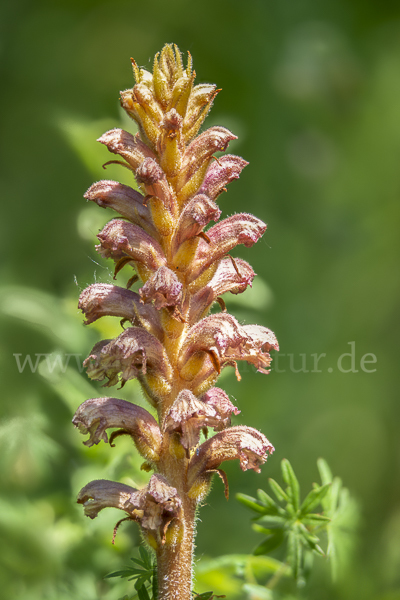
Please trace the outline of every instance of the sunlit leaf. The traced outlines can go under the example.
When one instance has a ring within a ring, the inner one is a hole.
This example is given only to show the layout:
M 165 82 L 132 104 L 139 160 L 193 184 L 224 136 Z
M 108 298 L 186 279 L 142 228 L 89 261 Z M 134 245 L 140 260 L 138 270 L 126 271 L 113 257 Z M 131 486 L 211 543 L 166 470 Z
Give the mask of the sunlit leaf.
M 236 499 L 242 504 L 248 508 L 262 514 L 265 513 L 265 507 L 258 502 L 258 501 L 251 497 L 245 494 L 239 493 L 237 494 L 236 495 Z
M 257 556 L 260 555 L 267 554 L 279 546 L 283 542 L 284 538 L 284 534 L 283 530 L 279 529 L 275 531 L 277 532 L 271 535 L 260 544 L 256 548 L 252 553 Z
M 282 474 L 285 482 L 288 486 L 291 500 L 292 501 L 295 512 L 299 509 L 300 499 L 300 489 L 298 480 L 289 461 L 287 459 L 283 459 L 281 463 Z
M 317 505 L 321 503 L 322 500 L 328 492 L 332 484 L 328 483 L 320 487 L 314 489 L 310 491 L 301 505 L 300 509 L 302 514 L 306 515 L 304 514 L 311 512 Z
M 282 501 L 289 502 L 289 498 L 287 494 L 275 480 L 271 478 L 269 478 L 269 484 L 272 490 L 279 501 Z

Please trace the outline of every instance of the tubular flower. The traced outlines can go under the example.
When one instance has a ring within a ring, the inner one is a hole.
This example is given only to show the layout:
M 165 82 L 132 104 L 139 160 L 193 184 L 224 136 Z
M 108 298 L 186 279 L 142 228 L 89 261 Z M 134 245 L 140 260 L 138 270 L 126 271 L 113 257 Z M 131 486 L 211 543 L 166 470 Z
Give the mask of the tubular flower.
M 185 67 L 178 47 L 167 44 L 155 58 L 152 72 L 140 68 L 132 61 L 136 83 L 132 89 L 121 91 L 121 106 L 137 124 L 138 132 L 135 136 L 116 127 L 98 138 L 117 159 L 109 161 L 127 167 L 132 173 L 132 187 L 108 180 L 98 181 L 87 190 L 84 198 L 121 215 L 109 221 L 98 235 L 100 255 L 115 261 L 114 280 L 121 269 L 129 264 L 135 272 L 127 287 L 138 281 L 137 291 L 103 283 L 91 285 L 82 292 L 79 303 L 87 325 L 104 316 L 114 316 L 131 325 L 114 339 L 97 342 L 84 363 L 90 378 L 105 382 L 106 387 L 137 378 L 147 399 L 157 411 L 158 422 L 147 410 L 123 400 L 105 397 L 87 400 L 77 410 L 72 423 L 89 438 L 84 442 L 89 447 L 103 440 L 111 445 L 120 434 L 130 435 L 146 463 L 146 470 L 156 469 L 147 486 L 139 491 L 123 484 L 100 480 L 88 483 L 77 497 L 91 519 L 107 506 L 121 508 L 129 518 L 139 523 L 145 538 L 157 553 L 160 600 L 189 600 L 191 596 L 191 571 L 195 516 L 198 504 L 208 492 L 212 476 L 217 473 L 223 480 L 227 496 L 227 477 L 220 467 L 224 461 L 238 459 L 241 468 L 258 471 L 274 448 L 263 434 L 251 427 L 231 426 L 231 418 L 240 412 L 222 389 L 214 386 L 223 368 L 233 365 L 240 380 L 236 362 L 242 360 L 254 365 L 260 373 L 269 373 L 270 351 L 279 349 L 275 335 L 264 326 L 243 325 L 227 312 L 221 296 L 227 293 L 240 294 L 252 283 L 255 273 L 246 261 L 231 257 L 230 252 L 238 245 L 253 246 L 265 232 L 266 224 L 249 213 L 235 214 L 220 220 L 221 212 L 217 200 L 228 184 L 238 177 L 247 163 L 243 158 L 229 154 L 216 157 L 215 152 L 225 152 L 236 136 L 224 127 L 215 126 L 198 133 L 219 90 L 212 84 L 195 85 L 190 54 Z M 218 433 L 200 444 L 201 433 L 206 437 L 209 428 Z M 217 302 L 222 312 L 209 314 L 210 308 Z M 107 429 L 115 429 L 108 438 Z

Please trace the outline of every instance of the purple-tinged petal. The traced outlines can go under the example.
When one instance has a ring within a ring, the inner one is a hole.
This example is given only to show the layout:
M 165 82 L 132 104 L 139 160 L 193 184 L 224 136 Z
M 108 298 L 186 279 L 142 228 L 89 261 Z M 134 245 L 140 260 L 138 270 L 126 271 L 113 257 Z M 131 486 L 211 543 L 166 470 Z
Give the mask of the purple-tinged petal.
M 150 306 L 144 306 L 138 294 L 130 290 L 108 284 L 92 284 L 85 289 L 80 295 L 78 307 L 84 314 L 86 318 L 85 325 L 89 324 L 104 316 L 115 316 L 127 319 L 134 325 L 141 325 L 158 338 L 162 338 L 163 332 L 158 313 Z
M 173 249 L 175 252 L 184 241 L 198 235 L 211 220 L 218 221 L 221 212 L 215 202 L 203 194 L 198 194 L 191 199 L 185 206 L 180 216 L 172 244 Z
M 170 522 L 174 519 L 179 517 L 182 503 L 177 491 L 174 487 L 170 486 L 165 478 L 158 474 L 154 474 L 145 488 L 132 493 L 127 505 L 130 505 L 132 512 L 137 514 L 137 518 L 143 529 L 151 531 L 156 534 L 160 541 L 164 544 L 166 531 Z
M 192 355 L 199 351 L 206 352 L 212 352 L 220 363 L 224 358 L 228 350 L 239 347 L 247 341 L 248 336 L 236 319 L 231 315 L 227 313 L 219 313 L 206 317 L 191 327 L 183 343 L 180 354 L 178 364 L 182 367 Z
M 176 432 L 180 434 L 180 441 L 183 447 L 187 449 L 192 448 L 198 444 L 201 430 L 205 427 L 213 427 L 216 431 L 224 428 L 218 411 L 211 404 L 198 399 L 190 390 L 182 390 L 165 418 L 164 427 L 168 433 Z
M 168 306 L 180 306 L 182 299 L 182 285 L 179 281 L 175 273 L 165 266 L 162 266 L 151 276 L 139 291 L 142 302 L 146 303 L 154 301 L 154 305 L 157 310 Z
M 157 162 L 147 157 L 136 171 L 136 179 L 138 183 L 143 185 L 147 195 L 157 197 L 169 211 L 173 206 L 173 193 L 170 187 L 164 172 Z
M 93 519 L 97 516 L 100 511 L 108 507 L 118 508 L 125 511 L 131 515 L 131 510 L 129 505 L 131 496 L 137 491 L 136 489 L 124 484 L 106 480 L 94 480 L 81 489 L 78 495 L 77 503 L 82 504 L 84 508 L 85 515 Z
M 225 151 L 230 141 L 238 138 L 224 127 L 216 126 L 208 129 L 202 133 L 192 141 L 186 149 L 183 159 L 181 172 L 178 178 L 177 189 L 182 189 L 192 177 L 194 173 L 202 169 L 209 161 L 214 153 L 218 151 Z
M 139 167 L 142 162 L 147 158 L 156 158 L 156 155 L 152 151 L 140 138 L 137 133 L 135 136 L 119 128 L 115 128 L 104 133 L 97 141 L 105 145 L 111 153 L 117 154 L 124 158 L 129 165 L 135 170 Z
M 102 439 L 106 444 L 108 440 L 106 430 L 110 428 L 118 428 L 132 437 L 139 452 L 145 459 L 152 462 L 159 460 L 162 441 L 160 429 L 154 417 L 145 409 L 130 402 L 116 398 L 104 397 L 86 400 L 77 410 L 72 420 L 73 424 L 84 434 L 90 433 L 90 438 L 83 443 L 88 447 L 98 444 Z
M 240 460 L 240 466 L 243 471 L 250 469 L 260 472 L 260 466 L 267 460 L 268 454 L 272 454 L 274 447 L 262 433 L 253 428 L 245 426 L 235 426 L 218 433 L 214 436 L 201 444 L 192 458 L 189 464 L 188 471 L 188 482 L 189 486 L 193 485 L 198 477 L 203 473 L 216 468 L 224 461 L 238 459 Z
M 220 430 L 224 429 L 230 425 L 230 419 L 232 414 L 237 415 L 241 412 L 238 408 L 233 405 L 225 391 L 217 387 L 213 387 L 206 392 L 201 398 L 203 402 L 215 409 L 220 418 L 220 426 L 215 430 Z
M 114 340 L 108 340 L 95 345 L 90 355 L 84 362 L 88 375 L 91 379 L 98 380 L 108 379 L 107 387 L 115 384 L 120 380 L 123 385 L 126 381 L 148 373 L 154 374 L 169 380 L 171 376 L 171 368 L 163 347 L 159 340 L 145 330 L 137 327 L 130 327 Z
M 198 352 L 208 353 L 211 359 L 208 363 L 209 368 L 202 364 L 202 375 L 205 379 L 211 375 L 210 368 L 214 368 L 219 374 L 223 365 L 232 364 L 238 360 L 243 360 L 255 365 L 258 371 L 265 373 L 269 372 L 268 368 L 272 360 L 268 351 L 272 349 L 280 350 L 275 335 L 265 327 L 254 325 L 243 326 L 231 315 L 227 313 L 209 315 L 190 328 L 182 346 L 177 366 L 186 374 L 187 370 L 186 364 Z
M 166 258 L 160 244 L 138 226 L 120 219 L 114 219 L 108 223 L 97 236 L 100 241 L 100 246 L 97 247 L 101 255 L 106 258 L 111 257 L 115 260 L 118 260 L 124 256 L 130 256 L 134 262 L 141 263 L 151 271 L 154 271 L 166 263 Z
M 189 323 L 196 322 L 209 309 L 216 298 L 227 292 L 234 294 L 238 294 L 244 292 L 249 284 L 251 286 L 255 273 L 249 264 L 244 260 L 237 258 L 233 259 L 229 257 L 225 257 L 219 262 L 218 267 L 211 279 L 205 286 L 203 282 L 200 288 L 191 298 L 190 308 Z M 194 281 L 191 287 L 192 289 L 197 287 L 197 281 Z
M 248 162 L 240 157 L 233 155 L 225 155 L 212 162 L 208 168 L 202 184 L 199 190 L 199 193 L 204 193 L 214 200 L 224 190 L 225 186 L 235 179 L 238 179 L 241 172 Z
M 102 180 L 92 185 L 84 195 L 85 199 L 96 202 L 100 206 L 106 208 L 111 208 L 133 223 L 143 228 L 153 236 L 157 236 L 157 232 L 152 221 L 151 214 L 149 208 L 143 204 L 144 196 L 130 187 L 114 181 L 108 180 Z
M 243 244 L 247 247 L 251 247 L 262 236 L 268 226 L 259 219 L 249 214 L 242 213 L 233 215 L 211 227 L 207 232 L 208 241 L 200 238 L 188 276 L 188 281 L 191 282 L 195 279 L 211 264 L 226 254 L 238 244 Z

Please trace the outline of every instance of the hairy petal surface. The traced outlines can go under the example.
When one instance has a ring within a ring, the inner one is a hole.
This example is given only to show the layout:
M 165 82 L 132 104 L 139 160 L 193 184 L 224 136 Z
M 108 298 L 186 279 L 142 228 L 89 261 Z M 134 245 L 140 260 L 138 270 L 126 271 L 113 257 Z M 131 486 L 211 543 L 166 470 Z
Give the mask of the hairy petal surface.
M 212 199 L 204 194 L 196 194 L 185 206 L 180 216 L 172 244 L 173 249 L 175 252 L 184 241 L 198 235 L 211 220 L 218 221 L 221 211 Z
M 122 386 L 127 380 L 135 378 L 140 374 L 157 373 L 167 379 L 171 378 L 171 368 L 163 347 L 159 340 L 145 330 L 135 327 L 130 327 L 114 340 L 102 342 L 94 346 L 90 355 L 84 362 L 89 378 L 101 381 L 108 378 L 107 386 L 115 385 L 121 379 Z
M 145 284 L 139 291 L 142 302 L 150 302 L 154 301 L 155 308 L 159 310 L 164 307 L 175 306 L 180 306 L 182 299 L 182 284 L 178 279 L 175 273 L 166 266 L 162 266 L 149 278 Z
M 165 535 L 167 527 L 172 520 L 179 517 L 182 503 L 177 491 L 174 487 L 170 486 L 165 478 L 158 474 L 154 474 L 151 478 L 147 486 L 141 490 L 133 492 L 130 497 L 129 504 L 138 515 L 138 519 L 142 527 L 157 534 L 163 543 L 165 540 Z
M 81 294 L 79 300 L 78 307 L 84 314 L 86 318 L 85 325 L 89 324 L 104 316 L 114 316 L 123 318 L 128 320 L 134 325 L 141 325 L 160 340 L 162 338 L 163 332 L 157 311 L 151 306 L 144 306 L 139 295 L 131 290 L 108 284 L 92 284 L 85 289 Z
M 223 256 L 239 244 L 243 244 L 247 247 L 251 247 L 264 233 L 267 226 L 259 219 L 250 214 L 243 213 L 236 214 L 218 223 L 207 231 L 208 240 L 200 239 L 192 262 L 188 271 L 187 280 L 190 282 L 197 278 L 209 265 Z
M 165 430 L 170 433 L 175 432 L 180 433 L 180 441 L 183 447 L 187 449 L 192 448 L 198 444 L 201 430 L 205 427 L 212 427 L 216 430 L 223 429 L 223 423 L 219 411 L 211 404 L 198 399 L 190 390 L 182 390 L 178 396 L 166 417 L 164 425 Z
M 117 154 L 124 158 L 134 171 L 139 167 L 142 162 L 147 158 L 156 158 L 154 153 L 140 138 L 139 134 L 133 135 L 119 128 L 115 128 L 104 133 L 97 141 L 105 145 L 111 153 Z
M 208 168 L 202 184 L 199 190 L 199 193 L 203 193 L 215 200 L 216 197 L 224 190 L 225 186 L 235 179 L 239 178 L 241 171 L 249 163 L 240 157 L 233 155 L 225 155 L 212 162 Z
M 124 484 L 106 480 L 94 480 L 81 489 L 76 502 L 83 505 L 85 515 L 93 519 L 97 516 L 100 511 L 108 507 L 118 508 L 124 511 L 131 515 L 130 504 L 131 495 L 137 491 L 136 489 Z
M 120 219 L 114 219 L 108 223 L 97 236 L 100 241 L 100 246 L 97 246 L 99 253 L 106 258 L 110 257 L 117 260 L 125 256 L 131 257 L 134 262 L 141 263 L 151 271 L 154 271 L 167 262 L 163 251 L 159 243 L 142 229 L 141 227 Z
M 157 161 L 149 158 L 145 159 L 136 172 L 136 179 L 138 183 L 143 185 L 147 195 L 157 197 L 167 209 L 172 210 L 173 204 L 173 195 L 164 172 L 157 162 Z
M 224 257 L 220 261 L 216 270 L 209 282 L 201 286 L 191 299 L 189 321 L 191 323 L 197 321 L 210 307 L 216 298 L 228 292 L 234 294 L 238 294 L 244 292 L 250 284 L 250 287 L 255 274 L 252 268 L 246 261 L 236 258 L 233 260 L 229 257 Z M 191 286 L 196 286 L 196 280 Z
M 178 189 L 184 186 L 190 179 L 196 171 L 201 171 L 202 167 L 207 165 L 213 154 L 217 151 L 225 151 L 230 141 L 238 138 L 224 127 L 216 126 L 208 129 L 193 140 L 186 149 L 183 159 L 182 169 L 178 179 Z
M 241 411 L 236 407 L 232 403 L 229 399 L 228 394 L 222 389 L 217 387 L 213 387 L 206 392 L 201 398 L 202 401 L 215 409 L 220 419 L 220 424 L 214 429 L 217 431 L 222 430 L 231 425 L 231 414 L 238 415 Z
M 218 433 L 213 437 L 201 444 L 191 459 L 188 470 L 188 482 L 189 486 L 194 484 L 197 478 L 208 471 L 217 469 L 223 461 L 239 459 L 241 469 L 244 471 L 250 468 L 260 473 L 260 467 L 267 459 L 268 455 L 274 451 L 274 447 L 261 432 L 253 428 L 244 426 L 234 426 Z
M 107 208 L 114 210 L 133 223 L 141 227 L 154 237 L 158 236 L 157 230 L 154 226 L 149 208 L 144 203 L 144 196 L 130 187 L 111 180 L 102 180 L 92 185 L 84 195 L 85 199 L 97 203 L 100 207 Z
M 86 400 L 77 410 L 72 421 L 82 434 L 90 434 L 89 439 L 83 443 L 87 446 L 93 446 L 101 441 L 108 442 L 107 429 L 112 428 L 119 428 L 132 437 L 139 452 L 146 460 L 154 462 L 158 460 L 160 456 L 162 437 L 158 424 L 152 415 L 143 408 L 121 399 L 105 397 Z

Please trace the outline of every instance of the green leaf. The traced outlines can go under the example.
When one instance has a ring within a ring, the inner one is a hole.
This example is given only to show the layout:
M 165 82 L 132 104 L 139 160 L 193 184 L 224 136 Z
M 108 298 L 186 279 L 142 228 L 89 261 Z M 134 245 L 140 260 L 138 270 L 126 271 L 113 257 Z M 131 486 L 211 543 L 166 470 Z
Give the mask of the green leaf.
M 288 538 L 288 550 L 287 561 L 292 569 L 294 578 L 297 579 L 299 576 L 301 568 L 302 556 L 302 546 L 299 535 L 297 531 L 290 531 Z
M 252 525 L 252 529 L 257 532 L 266 535 L 270 535 L 276 533 L 276 529 L 270 529 L 263 527 L 256 523 Z
M 332 484 L 328 483 L 320 487 L 314 489 L 309 492 L 302 504 L 300 508 L 302 514 L 308 513 L 312 510 L 319 504 L 320 504 L 322 500 L 328 492 Z
M 139 546 L 139 552 L 142 559 L 143 563 L 148 570 L 152 569 L 152 556 L 150 552 L 143 546 Z
M 265 507 L 272 508 L 277 508 L 275 501 L 263 490 L 262 489 L 258 489 L 257 491 L 257 495 L 259 500 Z
M 245 494 L 239 493 L 236 495 L 236 499 L 245 506 L 256 512 L 264 514 L 265 512 L 265 507 L 262 505 L 255 499 Z
M 288 486 L 290 491 L 290 495 L 293 505 L 295 511 L 297 512 L 299 508 L 300 500 L 300 488 L 298 480 L 290 463 L 287 459 L 283 459 L 281 463 L 282 474 L 285 482 Z
M 132 576 L 133 572 L 133 569 L 130 567 L 128 567 L 125 569 L 110 573 L 104 576 L 104 578 L 121 577 L 121 578 L 128 577 Z
M 214 596 L 213 591 L 208 591 L 201 594 L 196 594 L 195 596 L 195 600 L 212 600 L 210 599 Z
M 330 523 L 331 522 L 331 518 L 315 513 L 308 513 L 302 520 L 303 523 L 308 524 L 310 521 L 310 524 L 320 524 L 318 525 L 326 524 L 326 525 Z
M 275 531 L 277 532 L 270 536 L 256 547 L 253 553 L 256 556 L 267 554 L 279 546 L 283 542 L 284 538 L 284 533 L 282 529 Z
M 143 586 L 144 586 L 148 579 L 149 578 L 145 575 L 138 577 L 136 582 L 134 586 L 137 591 Z M 132 577 L 131 581 L 133 579 Z
M 269 484 L 272 490 L 279 501 L 282 501 L 289 502 L 289 498 L 287 494 L 275 480 L 271 478 L 269 478 Z
M 287 520 L 285 517 L 276 515 L 264 515 L 258 519 L 258 522 L 266 523 L 273 527 L 277 528 L 278 527 L 282 528 L 285 524 Z
M 150 600 L 150 597 L 147 590 L 145 586 L 143 586 L 137 590 L 138 594 L 139 600 Z

